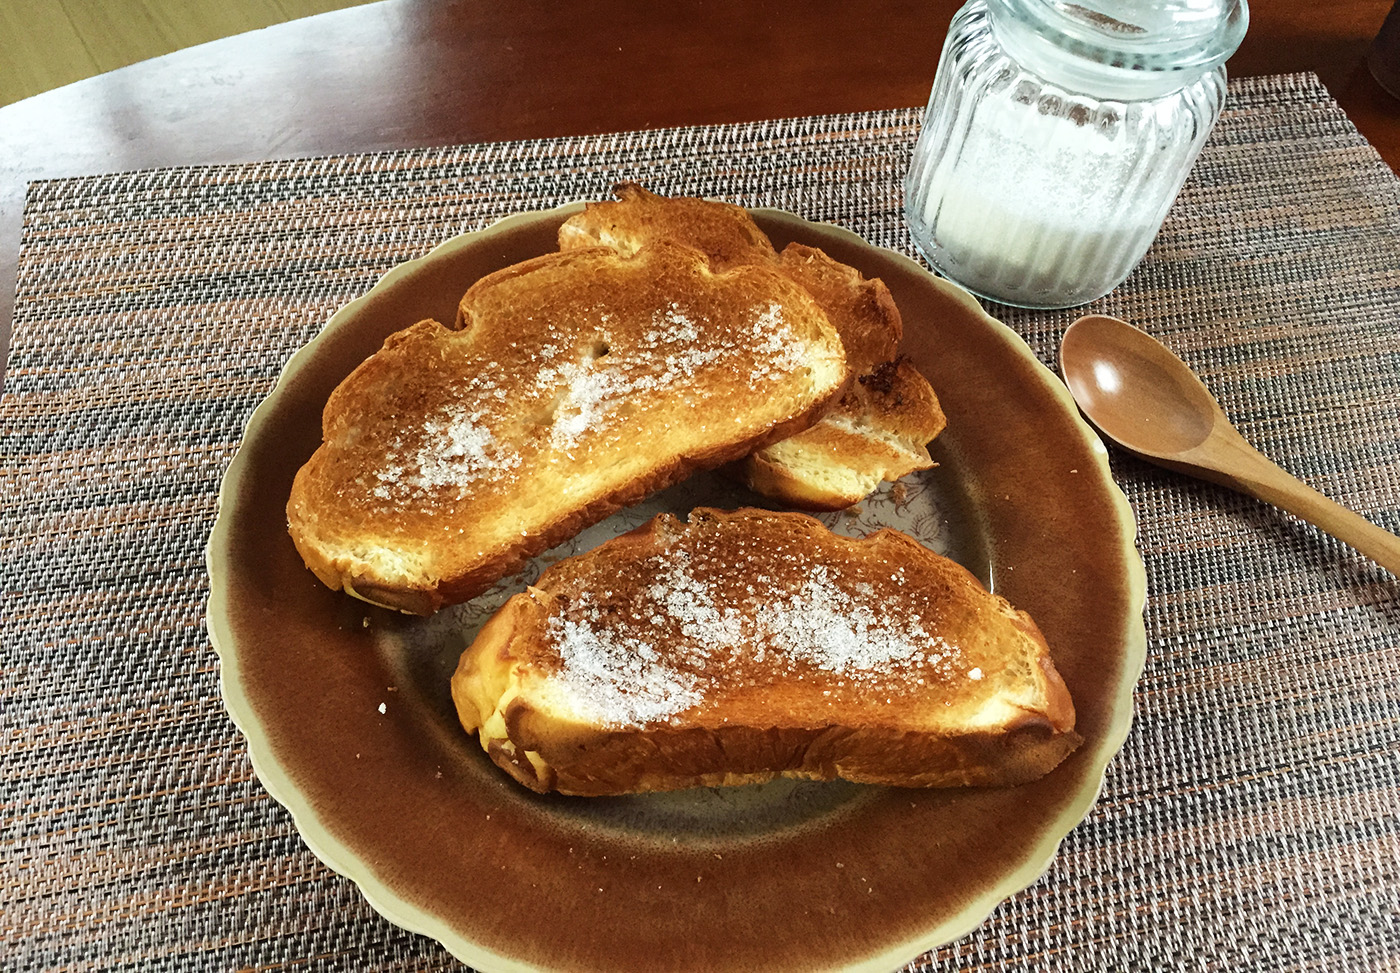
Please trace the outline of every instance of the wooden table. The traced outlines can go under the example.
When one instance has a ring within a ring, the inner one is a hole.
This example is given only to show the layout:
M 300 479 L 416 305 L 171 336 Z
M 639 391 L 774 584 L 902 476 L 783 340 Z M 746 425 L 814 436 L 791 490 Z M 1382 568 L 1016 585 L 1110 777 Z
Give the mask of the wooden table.
M 733 121 L 917 105 L 926 100 L 948 24 L 961 0 L 770 0 L 762 5 L 681 0 L 668 4 L 598 0 L 561 4 L 541 0 L 505 4 L 474 0 L 385 0 L 214 42 L 128 67 L 0 108 L 0 355 L 8 349 L 25 186 L 31 180 L 162 166 L 202 164 Z M 1370 78 L 1363 56 L 1390 7 L 1390 0 L 1339 0 L 1325 5 L 1299 0 L 1258 0 L 1248 36 L 1228 67 L 1238 76 L 1314 70 L 1393 169 L 1400 169 L 1400 106 Z

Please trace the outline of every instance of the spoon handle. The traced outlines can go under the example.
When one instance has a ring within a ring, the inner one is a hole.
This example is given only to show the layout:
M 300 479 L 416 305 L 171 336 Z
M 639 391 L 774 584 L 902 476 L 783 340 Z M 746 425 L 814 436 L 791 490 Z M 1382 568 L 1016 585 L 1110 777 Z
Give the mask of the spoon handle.
M 1400 577 L 1400 537 L 1377 526 L 1353 511 L 1337 503 L 1282 469 L 1240 437 L 1230 436 L 1229 443 L 1230 461 L 1227 468 L 1217 467 L 1218 481 L 1292 513 L 1334 537 L 1347 543 L 1394 574 Z

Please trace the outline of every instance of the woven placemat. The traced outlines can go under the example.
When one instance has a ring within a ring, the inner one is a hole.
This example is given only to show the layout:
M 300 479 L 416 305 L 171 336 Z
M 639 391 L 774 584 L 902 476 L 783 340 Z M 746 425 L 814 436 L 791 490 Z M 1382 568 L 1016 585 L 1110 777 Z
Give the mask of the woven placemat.
M 633 177 L 664 193 L 718 196 L 843 224 L 877 244 L 913 253 L 901 215 L 901 184 L 921 112 L 911 110 L 223 167 L 162 170 L 33 184 L 26 209 L 12 354 L 0 410 L 0 528 L 5 616 L 0 632 L 0 968 L 7 970 L 449 970 L 456 965 L 438 944 L 390 925 L 304 847 L 287 813 L 260 788 L 220 700 L 216 662 L 202 623 L 208 585 L 202 560 L 219 482 L 249 415 L 291 353 L 391 266 L 511 212 L 604 196 L 615 180 Z M 1277 510 L 1114 454 L 1115 470 L 1138 515 L 1149 578 L 1149 659 L 1136 696 L 1137 722 L 1095 808 L 1040 881 L 1005 903 L 973 934 L 917 961 L 910 970 L 1373 970 L 1400 965 L 1400 583 L 1353 552 Z M 1093 306 L 1151 329 L 1196 366 L 1249 437 L 1290 470 L 1394 532 L 1400 515 L 1400 184 L 1311 75 L 1233 82 L 1227 110 L 1151 254 L 1121 289 Z M 1049 365 L 1071 312 L 1035 313 L 992 306 Z

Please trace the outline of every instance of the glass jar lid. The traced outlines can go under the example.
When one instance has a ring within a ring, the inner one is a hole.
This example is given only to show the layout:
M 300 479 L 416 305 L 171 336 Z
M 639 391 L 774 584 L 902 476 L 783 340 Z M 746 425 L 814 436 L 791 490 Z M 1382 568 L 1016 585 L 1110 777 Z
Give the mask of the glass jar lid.
M 1249 18 L 1245 0 L 998 0 L 987 0 L 994 32 L 1012 57 L 1051 82 L 1101 97 L 1144 98 L 1179 90 L 1218 66 L 1236 50 L 1244 36 Z

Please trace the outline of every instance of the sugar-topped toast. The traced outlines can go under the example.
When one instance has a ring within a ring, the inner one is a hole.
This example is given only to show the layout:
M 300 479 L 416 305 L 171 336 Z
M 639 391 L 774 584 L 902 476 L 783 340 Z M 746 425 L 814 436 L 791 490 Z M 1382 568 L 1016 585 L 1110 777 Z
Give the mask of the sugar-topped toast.
M 967 570 L 890 528 L 858 540 L 838 536 L 807 515 L 746 509 L 730 513 L 701 507 L 684 523 L 668 515 L 545 570 L 535 585 L 508 600 L 463 654 L 451 686 L 460 721 L 496 763 L 531 790 L 600 795 L 761 782 L 778 776 L 909 786 L 1009 785 L 1040 777 L 1078 745 L 1071 699 L 1034 621 L 984 589 Z
M 897 354 L 903 326 L 898 308 L 886 285 L 878 279 L 866 279 L 854 268 L 837 261 L 818 248 L 792 242 L 779 254 L 743 207 L 718 201 L 658 196 L 631 182 L 615 186 L 616 201 L 592 203 L 560 226 L 560 249 L 605 245 L 627 254 L 660 239 L 680 242 L 703 251 L 717 270 L 751 263 L 775 267 L 812 293 L 840 334 L 852 372 L 857 377 L 838 404 L 821 421 L 791 437 L 764 447 L 736 465 L 737 471 L 755 491 L 788 504 L 808 509 L 841 509 L 860 501 L 881 483 L 933 465 L 927 447 L 947 423 L 934 391 L 921 373 Z
M 324 583 L 377 604 L 419 614 L 469 599 L 541 552 L 624 506 L 678 481 L 696 469 L 720 466 L 809 425 L 843 392 L 849 377 L 840 338 L 811 294 L 772 268 L 747 265 L 716 271 L 698 250 L 660 241 L 625 257 L 607 247 L 548 254 L 488 275 L 465 291 L 456 330 L 427 320 L 394 334 L 333 391 L 323 413 L 323 443 L 296 476 L 287 509 L 291 534 L 305 562 Z

